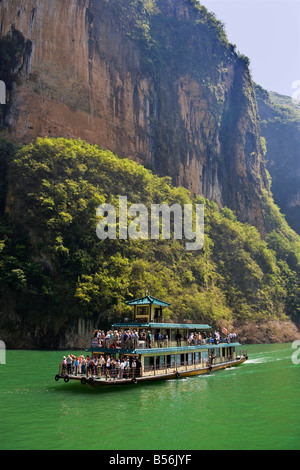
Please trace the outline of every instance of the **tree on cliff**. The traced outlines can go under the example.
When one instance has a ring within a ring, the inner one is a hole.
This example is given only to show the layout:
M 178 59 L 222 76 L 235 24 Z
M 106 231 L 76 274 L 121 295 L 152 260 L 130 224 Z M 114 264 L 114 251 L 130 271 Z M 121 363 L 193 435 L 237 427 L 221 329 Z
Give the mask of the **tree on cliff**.
M 144 294 L 146 284 L 151 284 L 153 293 L 172 304 L 166 315 L 173 321 L 186 319 L 217 325 L 225 321 L 228 326 L 239 320 L 255 322 L 266 319 L 296 318 L 300 310 L 299 276 L 300 272 L 299 240 L 284 234 L 285 222 L 273 214 L 274 222 L 279 228 L 277 217 L 281 220 L 281 234 L 276 228 L 266 242 L 255 228 L 238 222 L 232 211 L 226 208 L 219 210 L 215 204 L 200 197 L 192 199 L 186 189 L 173 187 L 169 178 L 159 178 L 135 162 L 117 157 L 110 152 L 84 142 L 61 139 L 41 139 L 16 151 L 10 148 L 10 157 L 1 150 L 1 165 L 8 160 L 8 176 L 1 180 L 1 199 L 7 201 L 5 211 L 2 203 L 0 242 L 1 255 L 0 268 L 1 291 L 3 297 L 2 310 L 5 314 L 5 323 L 9 324 L 12 310 L 29 325 L 41 324 L 50 317 L 62 325 L 79 317 L 91 318 L 105 325 L 127 313 L 123 301 Z M 148 206 L 153 203 L 180 204 L 205 203 L 205 242 L 203 250 L 189 253 L 181 240 L 99 240 L 96 235 L 96 208 L 105 202 L 117 205 L 118 195 L 127 195 L 129 203 L 142 203 Z

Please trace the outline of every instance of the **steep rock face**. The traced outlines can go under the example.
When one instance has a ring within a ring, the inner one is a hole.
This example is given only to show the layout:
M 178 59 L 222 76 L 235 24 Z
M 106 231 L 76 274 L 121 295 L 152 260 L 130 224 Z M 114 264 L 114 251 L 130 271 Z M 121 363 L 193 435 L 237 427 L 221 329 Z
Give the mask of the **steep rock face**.
M 5 312 L 1 308 L 0 313 L 1 336 L 8 348 L 15 349 L 35 349 L 39 347 L 47 349 L 85 349 L 89 344 L 96 324 L 98 320 L 97 316 L 90 319 L 82 318 L 75 318 L 71 321 L 61 320 L 57 318 L 49 317 L 41 319 L 37 322 L 24 321 L 23 317 L 15 312 L 13 303 L 13 299 L 9 299 L 11 309 Z
M 237 55 L 229 44 L 219 23 L 191 0 L 122 1 L 118 0 L 4 0 L 0 3 L 1 35 L 1 47 L 13 51 L 9 62 L 6 54 L 1 54 L 1 70 L 5 70 L 5 77 L 0 75 L 8 84 L 8 103 L 1 117 L 1 134 L 18 142 L 29 142 L 37 136 L 60 136 L 84 139 L 137 161 L 161 175 L 170 175 L 174 184 L 186 186 L 194 194 L 201 194 L 222 206 L 226 205 L 235 211 L 240 219 L 257 226 L 264 235 L 265 231 L 260 198 L 262 190 L 268 185 L 261 153 L 256 105 L 247 60 Z
M 265 157 L 267 162 L 267 168 L 270 173 L 272 180 L 272 190 L 275 201 L 285 215 L 288 224 L 300 235 L 300 127 L 300 104 L 294 103 L 290 97 L 279 95 L 275 93 L 268 92 L 257 85 L 256 90 L 257 101 L 261 123 L 261 131 L 266 140 L 266 144 L 267 152 Z

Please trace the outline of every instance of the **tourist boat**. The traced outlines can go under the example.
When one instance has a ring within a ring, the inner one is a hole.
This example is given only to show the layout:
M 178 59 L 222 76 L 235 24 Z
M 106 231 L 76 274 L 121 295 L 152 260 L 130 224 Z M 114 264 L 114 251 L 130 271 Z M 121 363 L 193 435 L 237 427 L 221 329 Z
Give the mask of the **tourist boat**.
M 88 353 L 87 359 L 91 361 L 96 358 L 99 362 L 95 366 L 93 361 L 84 374 L 72 371 L 68 373 L 60 366 L 59 374 L 54 377 L 57 382 L 61 377 L 66 383 L 72 380 L 96 386 L 136 384 L 160 380 L 175 379 L 210 373 L 226 368 L 240 365 L 248 359 L 246 351 L 235 351 L 241 344 L 227 337 L 220 340 L 212 336 L 210 326 L 205 324 L 177 323 L 164 323 L 163 309 L 171 304 L 148 295 L 142 298 L 127 302 L 128 306 L 133 306 L 134 310 L 133 321 L 113 324 L 111 332 L 111 338 L 106 340 L 93 338 L 91 347 L 85 351 Z

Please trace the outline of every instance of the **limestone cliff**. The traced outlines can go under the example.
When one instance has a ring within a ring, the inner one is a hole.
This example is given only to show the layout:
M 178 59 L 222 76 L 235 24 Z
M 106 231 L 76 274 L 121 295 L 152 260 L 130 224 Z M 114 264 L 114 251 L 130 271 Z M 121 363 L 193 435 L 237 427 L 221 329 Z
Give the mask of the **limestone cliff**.
M 262 159 L 256 105 L 247 59 L 236 54 L 219 22 L 195 1 L 191 0 L 50 0 L 1 0 L 0 5 L 1 67 L 0 78 L 7 82 L 8 102 L 1 115 L 1 134 L 13 140 L 26 143 L 38 136 L 59 136 L 80 138 L 135 160 L 162 175 L 170 175 L 174 184 L 186 186 L 195 194 L 201 194 L 222 206 L 227 205 L 236 212 L 240 220 L 256 225 L 264 235 L 265 230 L 261 206 L 261 192 L 268 184 Z
M 293 102 L 292 98 L 263 90 L 260 86 L 256 86 L 256 93 L 259 112 L 261 123 L 261 130 L 262 134 L 266 140 L 266 165 L 272 179 L 272 191 L 276 203 L 285 215 L 288 223 L 299 235 L 300 233 L 300 138 L 300 104 Z

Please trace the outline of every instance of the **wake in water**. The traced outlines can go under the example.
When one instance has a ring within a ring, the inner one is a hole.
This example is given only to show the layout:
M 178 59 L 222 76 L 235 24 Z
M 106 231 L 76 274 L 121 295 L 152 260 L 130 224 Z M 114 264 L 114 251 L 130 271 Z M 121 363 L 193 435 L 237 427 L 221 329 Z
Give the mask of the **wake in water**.
M 271 349 L 268 353 L 264 352 L 263 354 L 253 354 L 255 357 L 248 359 L 245 364 L 257 364 L 270 363 L 279 361 L 288 360 L 291 356 L 292 352 L 291 345 L 283 345 L 279 348 L 274 345 L 267 345 L 266 347 Z M 272 348 L 276 347 L 276 349 Z
M 268 359 L 270 358 L 256 358 L 258 359 L 253 359 L 247 360 L 245 364 L 255 364 L 262 363 L 271 362 L 273 361 Z

